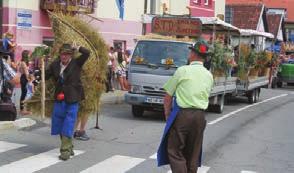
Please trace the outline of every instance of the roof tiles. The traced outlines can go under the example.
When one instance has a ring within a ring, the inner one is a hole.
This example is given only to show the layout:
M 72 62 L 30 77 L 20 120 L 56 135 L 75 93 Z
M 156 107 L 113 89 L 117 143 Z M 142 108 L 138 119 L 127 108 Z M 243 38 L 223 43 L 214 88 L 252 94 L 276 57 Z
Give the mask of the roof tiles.
M 225 7 L 227 8 L 231 8 L 232 12 L 232 22 L 231 24 L 242 29 L 251 29 L 256 30 L 258 25 L 260 16 L 263 9 L 263 5 L 261 4 L 230 4 Z

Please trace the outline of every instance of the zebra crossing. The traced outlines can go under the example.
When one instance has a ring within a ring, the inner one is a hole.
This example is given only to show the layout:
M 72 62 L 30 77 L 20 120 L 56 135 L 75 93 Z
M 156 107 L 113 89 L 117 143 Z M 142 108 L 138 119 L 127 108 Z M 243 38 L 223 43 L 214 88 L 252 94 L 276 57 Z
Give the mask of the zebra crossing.
M 59 151 L 59 147 L 51 150 L 40 153 L 18 160 L 2 165 L 0 165 L 0 173 L 33 173 L 38 171 L 42 173 L 42 169 L 50 168 L 59 163 L 64 162 L 58 159 Z M 122 155 L 114 155 L 99 162 L 89 166 L 89 167 L 83 169 L 80 173 L 123 173 L 130 171 L 134 168 L 140 166 L 143 162 L 153 160 L 154 162 L 154 167 L 156 167 L 155 162 L 156 157 L 156 153 L 155 153 L 146 158 L 134 157 Z M 3 141 L 0 141 L 0 154 L 11 151 L 20 149 L 27 146 L 26 144 L 21 144 Z M 198 173 L 209 173 L 210 167 L 206 166 L 203 166 L 198 169 Z M 85 151 L 79 150 L 75 150 L 75 157 L 79 157 L 81 155 L 85 153 Z M 241 171 L 241 173 L 257 173 L 252 171 Z M 166 171 L 166 173 L 172 173 L 171 170 Z M 162 170 L 160 171 L 158 167 L 158 172 L 162 172 Z M 67 164 L 70 160 L 66 162 Z

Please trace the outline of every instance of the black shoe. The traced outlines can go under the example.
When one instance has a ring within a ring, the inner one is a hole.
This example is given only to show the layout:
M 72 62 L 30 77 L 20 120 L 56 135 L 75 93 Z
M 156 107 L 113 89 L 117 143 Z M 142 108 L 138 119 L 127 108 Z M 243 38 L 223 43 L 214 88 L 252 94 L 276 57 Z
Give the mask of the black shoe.
M 81 135 L 79 135 L 80 131 L 75 131 L 73 137 L 75 138 L 79 136 Z

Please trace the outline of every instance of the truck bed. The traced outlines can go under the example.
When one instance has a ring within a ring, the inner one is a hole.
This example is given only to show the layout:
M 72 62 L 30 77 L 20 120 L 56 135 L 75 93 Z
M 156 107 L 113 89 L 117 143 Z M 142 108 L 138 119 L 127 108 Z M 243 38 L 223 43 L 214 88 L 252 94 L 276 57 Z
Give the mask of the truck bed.
M 269 84 L 269 80 L 267 76 L 261 76 L 263 77 L 258 77 L 253 79 L 243 80 L 237 80 L 237 90 L 242 92 L 243 91 L 247 91 L 252 90 L 256 88 L 259 88 L 265 86 Z
M 219 77 L 214 79 L 214 85 L 210 95 L 211 97 L 217 95 L 222 94 L 235 92 L 236 90 L 236 82 L 237 78 L 235 77 Z

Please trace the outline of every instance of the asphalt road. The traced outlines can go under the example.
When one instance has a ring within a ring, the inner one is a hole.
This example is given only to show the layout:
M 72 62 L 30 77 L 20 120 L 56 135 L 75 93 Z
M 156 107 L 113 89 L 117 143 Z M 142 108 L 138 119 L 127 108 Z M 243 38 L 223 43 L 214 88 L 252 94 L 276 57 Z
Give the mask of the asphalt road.
M 62 162 L 57 159 L 59 142 L 59 138 L 50 136 L 50 126 L 42 123 L 39 123 L 34 127 L 16 131 L 4 131 L 0 132 L 0 173 L 13 172 L 37 172 L 54 173 L 65 172 L 72 173 L 81 172 L 86 173 L 90 172 L 105 173 L 167 173 L 169 170 L 169 166 L 158 168 L 154 156 L 158 147 L 165 123 L 162 118 L 162 113 L 147 112 L 142 118 L 134 118 L 132 117 L 129 105 L 124 104 L 112 105 L 108 104 L 103 106 L 99 119 L 99 125 L 103 130 L 92 129 L 95 125 L 95 117 L 91 117 L 88 126 L 89 128 L 88 133 L 91 138 L 89 141 L 74 141 L 78 156 L 74 156 L 70 161 Z M 256 172 L 261 173 L 294 173 L 294 135 L 293 126 L 294 118 L 293 114 L 294 102 L 294 88 L 287 88 L 280 90 L 271 90 L 263 89 L 261 93 L 261 100 L 258 104 L 249 105 L 246 99 L 242 98 L 231 100 L 225 105 L 225 109 L 222 114 L 208 113 L 206 117 L 208 124 L 205 133 L 203 166 L 200 172 L 219 173 L 252 173 Z

